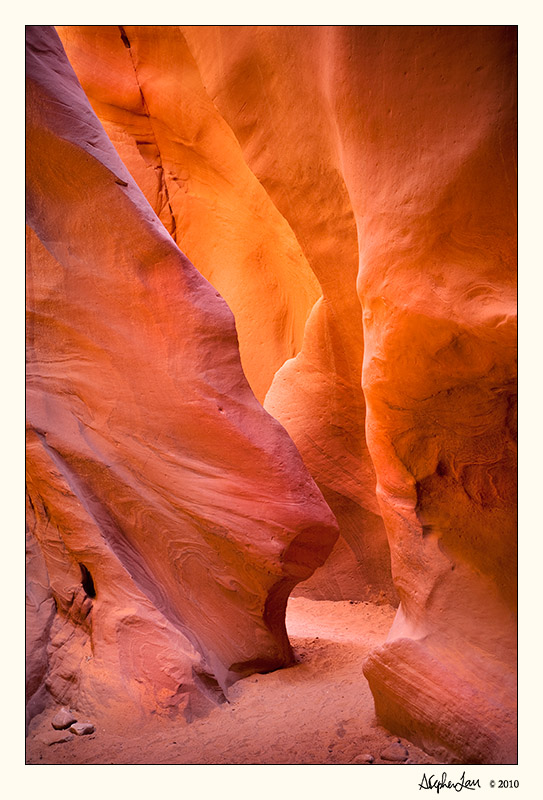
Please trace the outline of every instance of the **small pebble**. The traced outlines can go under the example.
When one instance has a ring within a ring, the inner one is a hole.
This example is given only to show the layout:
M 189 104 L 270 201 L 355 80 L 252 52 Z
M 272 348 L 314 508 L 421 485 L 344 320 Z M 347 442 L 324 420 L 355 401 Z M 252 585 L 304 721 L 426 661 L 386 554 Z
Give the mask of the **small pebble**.
M 51 723 L 53 728 L 56 730 L 61 730 L 69 728 L 71 725 L 77 721 L 77 717 L 66 707 L 62 707 L 54 716 Z
M 405 762 L 409 756 L 408 750 L 397 740 L 384 750 L 380 755 L 382 760 L 394 762 Z
M 363 754 L 359 754 L 350 762 L 353 764 L 372 764 L 374 761 L 374 757 L 368 753 Z
M 77 722 L 70 727 L 70 731 L 75 734 L 80 736 L 84 735 L 88 735 L 94 733 L 95 729 L 94 724 L 87 722 Z

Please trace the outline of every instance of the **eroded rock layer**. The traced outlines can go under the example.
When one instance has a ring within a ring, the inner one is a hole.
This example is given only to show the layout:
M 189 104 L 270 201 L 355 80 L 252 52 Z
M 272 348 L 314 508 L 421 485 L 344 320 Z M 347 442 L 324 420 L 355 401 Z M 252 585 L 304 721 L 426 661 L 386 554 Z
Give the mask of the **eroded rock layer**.
M 277 369 L 300 350 L 307 316 L 320 294 L 320 287 L 292 231 L 246 163 L 238 140 L 217 110 L 205 88 L 184 37 L 178 26 L 66 26 L 58 28 L 65 50 L 87 96 L 116 149 L 152 207 L 179 246 L 228 303 L 235 316 L 243 368 L 256 397 L 262 401 Z
M 327 67 L 312 54 L 313 38 L 297 30 L 214 29 L 136 26 L 112 27 L 69 26 L 58 29 L 66 51 L 83 87 L 115 147 L 165 226 L 198 268 L 224 296 L 235 316 L 243 368 L 255 393 L 287 429 L 340 524 L 340 538 L 329 560 L 297 592 L 321 599 L 355 599 L 397 603 L 385 530 L 375 494 L 376 477 L 364 440 L 365 404 L 360 381 L 363 351 L 362 315 L 356 291 L 358 260 L 356 225 L 344 179 L 327 98 L 315 91 L 315 81 Z M 292 65 L 291 49 L 301 52 Z
M 29 694 L 40 707 L 44 683 L 57 700 L 99 710 L 117 703 L 178 708 L 196 694 L 195 684 L 227 688 L 233 681 L 256 670 L 269 670 L 291 663 L 292 654 L 284 626 L 285 601 L 294 585 L 323 563 L 338 536 L 336 522 L 284 429 L 258 405 L 241 369 L 233 317 L 224 300 L 191 265 L 156 216 L 106 136 L 76 78 L 53 28 L 29 27 L 27 41 L 28 384 L 29 634 L 32 640 Z
M 184 33 L 216 104 L 241 141 L 249 164 L 289 221 L 323 287 L 323 303 L 310 316 L 301 353 L 277 373 L 265 403 L 284 422 L 320 484 L 346 494 L 345 487 L 357 486 L 358 503 L 372 513 L 370 468 L 364 470 L 366 446 L 376 473 L 379 508 L 387 528 L 394 582 L 401 602 L 388 644 L 368 662 L 367 673 L 380 715 L 392 729 L 418 731 L 425 746 L 446 760 L 515 760 L 516 575 L 515 450 L 516 369 L 515 30 L 497 27 L 397 28 L 189 29 Z M 364 401 L 349 391 L 360 363 Z M 356 271 L 360 310 L 350 293 Z M 260 91 L 245 91 L 254 71 Z M 471 704 L 469 734 L 461 726 Z M 241 113 L 237 102 L 242 95 L 251 98 Z M 344 464 L 349 477 L 340 476 L 337 464 Z M 447 682 L 442 694 L 436 689 L 444 675 Z M 256 133 L 249 120 L 263 121 Z M 343 450 L 342 459 L 328 457 Z
M 516 253 L 515 30 L 507 27 L 66 27 L 58 29 L 72 64 L 111 141 L 100 128 L 58 44 L 38 29 L 32 55 L 37 66 L 29 97 L 31 126 L 29 271 L 30 344 L 30 521 L 38 543 L 30 542 L 33 662 L 30 681 L 36 707 L 42 702 L 44 675 L 54 682 L 48 641 L 59 618 L 98 619 L 102 584 L 114 573 L 153 622 L 171 626 L 185 655 L 164 692 L 166 706 L 178 680 L 188 698 L 196 698 L 193 675 L 207 673 L 224 686 L 237 674 L 289 661 L 282 617 L 286 595 L 302 577 L 310 579 L 297 590 L 315 597 L 400 602 L 388 641 L 369 658 L 365 668 L 380 719 L 444 761 L 511 762 L 516 759 Z M 176 242 L 229 303 L 235 317 L 243 367 L 253 391 L 290 435 L 261 410 L 242 376 L 233 324 L 227 308 L 178 250 Z M 90 560 L 82 521 L 78 540 L 76 516 L 100 533 L 101 557 Z M 334 526 L 321 495 L 304 470 L 296 449 L 338 520 L 341 534 L 327 561 L 309 577 L 334 545 Z M 57 565 L 71 558 L 68 583 Z

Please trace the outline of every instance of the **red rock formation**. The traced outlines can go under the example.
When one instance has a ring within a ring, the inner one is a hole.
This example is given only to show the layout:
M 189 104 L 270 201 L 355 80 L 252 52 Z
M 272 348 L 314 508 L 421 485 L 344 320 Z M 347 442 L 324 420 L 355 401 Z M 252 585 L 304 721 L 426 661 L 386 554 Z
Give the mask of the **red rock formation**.
M 233 318 L 225 302 L 184 256 L 158 220 L 100 126 L 52 28 L 29 27 L 27 49 L 28 335 L 28 514 L 30 537 L 30 618 L 29 631 L 33 639 L 28 691 L 39 708 L 44 681 L 55 699 L 97 713 L 104 708 L 150 708 L 169 713 L 199 701 L 193 682 L 227 687 L 240 676 L 289 664 L 292 656 L 284 625 L 284 610 L 290 589 L 324 561 L 338 535 L 334 520 L 284 429 L 259 406 L 242 373 Z
M 243 368 L 257 397 L 262 401 L 275 375 L 265 406 L 288 430 L 340 524 L 341 536 L 328 562 L 297 592 L 320 598 L 398 601 L 391 580 L 388 544 L 375 493 L 376 478 L 364 438 L 365 406 L 360 381 L 363 350 L 361 307 L 355 291 L 358 256 L 355 221 L 343 180 L 335 142 L 329 140 L 331 122 L 327 105 L 314 92 L 312 38 L 292 28 L 258 35 L 256 39 L 267 51 L 256 55 L 252 30 L 133 26 L 104 28 L 67 26 L 58 29 L 68 56 L 89 99 L 119 153 L 160 218 L 198 268 L 226 298 L 235 316 Z M 291 48 L 301 49 L 296 69 L 283 74 L 276 64 L 289 61 Z M 303 351 L 299 354 L 306 318 L 313 308 L 305 331 Z M 203 84 L 193 54 L 206 75 Z M 217 102 L 227 122 L 217 112 Z
M 349 296 L 356 268 L 364 334 L 362 384 L 367 405 L 367 444 L 377 475 L 377 493 L 391 545 L 392 569 L 401 604 L 388 644 L 368 662 L 367 671 L 379 714 L 391 728 L 418 734 L 425 746 L 445 759 L 496 761 L 515 759 L 515 618 L 516 579 L 514 410 L 515 406 L 515 33 L 508 28 L 374 28 L 186 29 L 185 34 L 209 92 L 242 143 L 247 161 L 291 224 L 323 288 L 324 302 L 310 317 L 301 354 L 278 373 L 265 403 L 284 422 L 321 486 L 351 484 L 339 475 L 337 454 L 344 447 L 358 467 L 347 470 L 369 510 L 370 469 L 364 476 L 363 402 L 345 390 L 356 382 L 346 378 L 346 363 L 356 372 L 361 359 L 362 339 L 356 306 Z M 355 221 L 359 260 L 355 267 L 352 244 Z M 470 721 L 463 733 L 460 722 L 470 708 Z
M 438 757 L 462 761 L 511 761 L 515 759 L 516 645 L 516 428 L 516 364 L 515 31 L 502 28 L 448 28 L 425 31 L 396 29 L 333 33 L 336 87 L 348 78 L 350 89 L 336 95 L 335 114 L 341 119 L 344 172 L 359 226 L 360 262 L 358 289 L 364 311 L 365 354 L 362 381 L 368 409 L 367 440 L 378 475 L 378 494 L 391 545 L 393 575 L 402 602 L 387 645 L 368 662 L 367 672 L 381 718 L 398 729 L 418 733 Z M 348 115 L 355 99 L 370 108 L 361 123 L 354 125 Z M 391 65 L 385 83 L 375 83 L 375 62 Z
M 262 401 L 277 369 L 300 349 L 307 317 L 320 293 L 319 286 L 289 225 L 246 164 L 239 143 L 209 97 L 181 31 L 175 26 L 65 26 L 57 28 L 67 55 L 95 111 L 114 146 L 160 219 L 184 252 L 227 301 L 235 316 L 243 368 L 256 397 Z
M 506 762 L 515 760 L 516 572 L 515 465 L 515 31 L 504 27 L 170 28 L 61 28 L 70 60 L 121 158 L 174 238 L 227 299 L 235 314 L 245 372 L 256 394 L 287 429 L 340 524 L 341 535 L 330 558 L 302 590 L 319 597 L 401 600 L 388 642 L 372 654 L 365 667 L 381 721 L 445 761 Z M 133 561 L 150 572 L 125 578 L 127 595 L 150 605 L 137 618 L 167 612 L 177 636 L 183 629 L 223 684 L 229 681 L 236 655 L 231 621 L 236 614 L 242 643 L 258 630 L 259 657 L 286 660 L 280 597 L 272 625 L 263 608 L 275 585 L 292 588 L 280 558 L 306 565 L 308 576 L 327 548 L 311 559 L 303 546 L 293 555 L 301 531 L 329 518 L 284 434 L 258 408 L 241 376 L 232 324 L 224 306 L 168 239 L 88 110 L 79 112 L 83 98 L 72 76 L 53 104 L 30 104 L 35 139 L 47 165 L 30 169 L 33 224 L 43 244 L 31 235 L 30 306 L 40 305 L 29 341 L 42 375 L 33 405 L 31 496 L 46 498 L 52 484 L 57 495 L 31 513 L 44 558 L 31 546 L 33 597 L 46 627 L 53 620 L 47 580 L 63 557 L 73 560 L 72 586 L 84 585 L 76 563 L 84 564 L 99 588 L 101 559 L 115 559 L 102 580 Z M 169 544 L 146 545 L 135 509 L 143 509 L 146 530 L 174 532 L 183 517 L 181 541 L 201 554 L 202 584 L 212 575 L 206 615 L 220 624 L 202 624 L 164 559 Z M 92 526 L 108 531 L 107 551 L 91 563 L 83 527 L 62 521 L 64 514 L 93 516 Z M 84 618 L 89 599 L 58 588 L 51 577 L 52 595 L 63 598 L 62 615 Z M 31 685 L 38 688 L 49 663 L 45 641 L 36 633 Z M 266 518 L 287 531 L 270 553 L 269 526 L 261 522 L 261 498 L 266 497 Z M 112 552 L 119 527 L 137 553 Z M 102 502 L 99 511 L 80 504 L 90 493 Z M 232 552 L 217 527 L 237 534 Z M 280 508 L 292 482 L 296 505 Z M 239 552 L 247 553 L 247 574 L 239 578 Z M 166 598 L 149 597 L 148 586 L 159 586 Z M 57 529 L 69 556 L 50 538 Z M 77 142 L 66 136 L 78 119 Z M 247 670 L 257 654 L 242 653 Z M 184 359 L 177 358 L 182 325 Z M 55 452 L 70 462 L 68 476 Z

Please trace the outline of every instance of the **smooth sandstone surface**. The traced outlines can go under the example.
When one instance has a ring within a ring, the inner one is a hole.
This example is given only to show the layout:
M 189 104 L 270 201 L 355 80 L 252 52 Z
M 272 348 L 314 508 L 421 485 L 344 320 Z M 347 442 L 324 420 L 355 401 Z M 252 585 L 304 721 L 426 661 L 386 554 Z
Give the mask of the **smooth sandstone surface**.
M 116 149 L 152 207 L 183 252 L 222 295 L 235 315 L 243 369 L 257 398 L 262 401 L 277 369 L 300 350 L 308 315 L 320 295 L 320 287 L 291 228 L 249 168 L 237 138 L 217 110 L 204 85 L 181 30 L 176 26 L 60 26 L 57 30 L 83 89 Z
M 367 446 L 377 478 L 376 493 L 389 540 L 393 580 L 401 601 L 388 646 L 369 660 L 366 669 L 381 719 L 398 732 L 420 727 L 420 738 L 443 759 L 515 760 L 516 576 L 516 410 L 516 162 L 515 30 L 501 27 L 351 28 L 188 29 L 185 35 L 216 104 L 239 137 L 250 166 L 290 221 L 325 291 L 319 321 L 310 316 L 301 353 L 278 371 L 265 405 L 284 422 L 318 481 L 338 471 L 313 467 L 339 438 L 346 444 L 349 427 L 337 421 L 364 407 L 361 401 L 344 404 L 339 415 L 325 420 L 320 435 L 314 431 L 333 403 L 317 400 L 322 373 L 340 375 L 339 366 L 360 364 L 366 420 L 358 425 L 355 482 L 361 481 L 362 456 Z M 445 669 L 457 718 L 445 721 L 433 681 Z M 331 309 L 339 310 L 334 321 L 343 334 L 333 370 L 321 366 L 331 338 Z M 253 70 L 262 77 L 242 116 L 236 106 Z M 467 736 L 462 731 L 462 714 L 476 696 L 479 720 Z M 355 270 L 362 325 L 357 329 L 358 309 L 347 301 Z M 263 122 L 256 135 L 249 126 L 249 119 Z M 302 131 L 306 119 L 313 120 L 309 131 Z M 310 436 L 315 457 L 308 456 Z
M 91 712 L 124 703 L 175 713 L 205 694 L 220 693 L 241 676 L 286 665 L 293 659 L 283 620 L 290 589 L 324 561 L 338 536 L 335 520 L 284 429 L 261 408 L 243 375 L 232 314 L 216 290 L 193 268 L 156 216 L 100 126 L 52 28 L 29 27 L 27 39 L 28 384 L 28 521 L 39 570 L 29 570 L 38 615 L 47 613 L 50 637 L 32 652 L 33 696 L 43 682 L 58 701 Z
M 127 665 L 134 699 L 148 692 L 147 708 L 157 704 L 159 680 L 166 708 L 199 703 L 203 683 L 211 697 L 231 680 L 240 643 L 260 639 L 239 658 L 246 670 L 289 661 L 282 620 L 287 593 L 294 588 L 310 597 L 400 603 L 386 644 L 374 650 L 364 665 L 381 722 L 444 762 L 511 763 L 516 760 L 516 162 L 515 29 L 504 27 L 66 27 L 58 30 L 73 67 L 109 138 L 101 130 L 74 77 L 38 42 L 33 58 L 55 60 L 46 94 L 54 100 L 30 104 L 36 146 L 30 173 L 33 230 L 29 235 L 30 340 L 38 371 L 31 426 L 31 537 L 28 544 L 31 657 L 29 707 L 42 708 L 44 680 L 57 687 L 80 681 L 80 691 L 94 697 L 76 655 L 89 645 L 88 624 L 104 631 L 99 675 L 108 674 L 114 656 Z M 235 317 L 242 366 L 255 395 L 286 429 L 339 524 L 340 534 L 328 560 L 317 570 L 334 543 L 334 522 L 287 436 L 258 406 L 242 376 L 231 315 L 174 243 L 226 299 Z M 126 609 L 133 602 L 144 642 L 162 625 L 163 636 L 151 668 Z M 172 575 L 170 555 L 188 551 L 190 566 Z M 51 634 L 62 657 L 56 667 L 49 655 Z M 200 587 L 187 594 L 187 577 Z
M 354 599 L 396 603 L 385 529 L 375 495 L 376 478 L 365 442 L 365 403 L 360 381 L 363 350 L 362 313 L 356 290 L 358 259 L 356 226 L 331 129 L 328 101 L 315 94 L 314 82 L 323 67 L 314 63 L 313 39 L 294 28 L 263 34 L 262 30 L 136 26 L 67 26 L 57 29 L 82 86 L 113 143 L 160 219 L 203 275 L 220 291 L 234 313 L 244 371 L 257 397 L 286 428 L 340 524 L 340 538 L 329 560 L 296 592 L 320 599 Z M 301 51 L 294 65 L 289 51 Z

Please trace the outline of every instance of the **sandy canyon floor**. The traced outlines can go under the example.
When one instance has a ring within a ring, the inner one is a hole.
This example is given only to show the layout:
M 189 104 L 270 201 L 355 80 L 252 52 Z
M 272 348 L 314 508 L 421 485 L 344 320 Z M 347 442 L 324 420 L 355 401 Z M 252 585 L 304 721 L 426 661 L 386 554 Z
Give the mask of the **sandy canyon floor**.
M 372 754 L 375 764 L 391 763 L 381 758 L 381 753 L 397 738 L 376 722 L 372 696 L 362 671 L 362 664 L 370 650 L 384 641 L 394 615 L 394 608 L 363 603 L 314 601 L 302 598 L 290 598 L 287 615 L 287 627 L 298 661 L 293 667 L 239 681 L 230 691 L 229 702 L 217 707 L 207 716 L 191 723 L 165 722 L 135 729 L 128 726 L 122 735 L 115 734 L 100 725 L 92 736 L 75 737 L 69 742 L 48 745 L 42 740 L 52 731 L 50 710 L 33 721 L 27 744 L 27 764 L 349 764 L 361 754 Z M 410 754 L 406 763 L 433 764 L 433 759 L 406 739 L 401 739 Z

